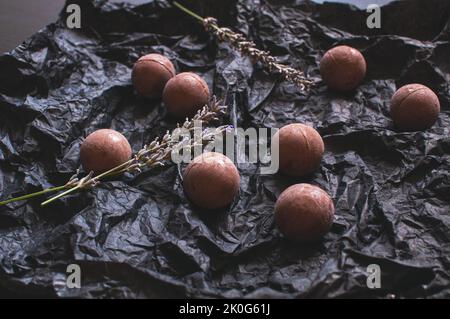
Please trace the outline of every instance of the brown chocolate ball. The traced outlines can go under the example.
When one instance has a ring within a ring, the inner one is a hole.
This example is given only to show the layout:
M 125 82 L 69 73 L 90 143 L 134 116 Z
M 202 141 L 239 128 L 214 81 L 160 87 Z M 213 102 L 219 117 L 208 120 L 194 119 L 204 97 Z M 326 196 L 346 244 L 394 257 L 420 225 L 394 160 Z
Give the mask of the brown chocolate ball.
M 148 54 L 138 59 L 133 68 L 132 75 L 132 82 L 137 92 L 142 96 L 150 98 L 161 98 L 163 90 L 166 84 L 176 73 L 175 69 L 171 61 L 163 55 L 157 54 Z
M 207 84 L 201 77 L 194 73 L 190 72 L 185 72 L 177 75 L 169 80 L 163 91 L 163 101 L 169 113 L 177 117 L 192 117 L 200 109 L 208 103 L 210 92 Z
M 183 185 L 185 192 L 188 197 L 193 203 L 202 208 L 211 209 L 217 209 L 222 208 L 230 204 L 239 191 L 240 177 L 238 170 L 229 158 L 222 154 L 214 152 L 208 152 L 194 158 L 184 171 Z
M 397 128 L 404 131 L 417 131 L 429 128 L 435 123 L 438 118 L 440 110 L 440 103 L 438 98 L 434 92 L 426 86 L 419 84 L 409 84 L 398 89 L 391 99 L 391 106 L 390 110 L 391 116 Z
M 351 91 L 358 87 L 365 77 L 366 69 L 366 62 L 362 54 L 357 49 L 347 46 L 337 46 L 326 52 L 320 63 L 320 72 L 323 79 L 329 88 L 339 91 Z
M 274 136 L 274 138 L 278 138 L 279 152 L 279 171 L 284 174 L 291 176 L 300 177 L 310 174 L 319 166 L 324 152 L 324 143 L 319 133 L 313 127 L 298 123 L 283 126 Z
M 129 143 L 125 137 L 120 133 L 114 130 L 108 129 L 100 129 L 90 134 L 83 142 L 80 149 L 80 156 L 83 167 L 87 172 L 93 171 L 96 174 L 102 173 L 111 169 L 127 161 L 131 158 L 132 151 Z
M 334 210 L 333 202 L 329 195 L 323 190 L 316 186 L 308 184 L 296 184 L 286 189 L 279 197 L 275 206 L 275 221 L 283 235 L 292 240 L 304 242 L 311 242 L 319 239 L 328 232 L 333 222 Z

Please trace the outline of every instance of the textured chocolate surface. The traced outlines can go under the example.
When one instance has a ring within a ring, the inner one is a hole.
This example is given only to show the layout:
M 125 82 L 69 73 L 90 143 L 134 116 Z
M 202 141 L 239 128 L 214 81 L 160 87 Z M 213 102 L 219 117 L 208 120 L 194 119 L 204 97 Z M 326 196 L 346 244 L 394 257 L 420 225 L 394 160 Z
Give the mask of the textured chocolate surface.
M 125 162 L 131 158 L 131 148 L 129 143 L 121 133 L 110 129 L 100 129 L 87 136 L 80 148 L 80 159 L 84 169 L 87 172 L 93 171 L 97 174 L 107 171 Z
M 366 72 L 366 62 L 362 54 L 357 49 L 347 46 L 337 46 L 327 51 L 320 62 L 320 72 L 323 79 L 329 88 L 339 91 L 350 91 L 356 89 L 363 80 Z
M 318 240 L 326 234 L 332 225 L 334 213 L 334 206 L 332 200 L 328 194 L 317 186 L 303 183 L 291 186 L 282 193 L 277 200 L 275 207 L 275 220 L 281 232 L 289 239 L 302 242 L 310 242 Z
M 171 61 L 167 58 L 159 54 L 149 54 L 140 58 L 133 67 L 132 78 L 133 85 L 138 93 L 144 97 L 153 98 L 160 98 L 166 84 L 171 78 L 175 76 L 175 69 Z
M 200 109 L 208 103 L 210 94 L 208 86 L 204 80 L 197 74 L 190 72 L 185 72 L 177 75 L 169 81 L 164 89 L 163 98 L 164 103 L 169 113 L 179 118 L 192 116 Z
M 426 86 L 419 84 L 408 84 L 398 89 L 392 98 L 390 112 L 392 118 L 396 126 L 399 130 L 410 131 L 415 131 L 428 129 L 435 123 L 439 116 L 440 108 L 440 103 L 438 98 L 434 92 Z
M 208 209 L 217 209 L 225 207 L 231 203 L 239 191 L 240 178 L 238 170 L 229 158 L 222 154 L 214 152 L 209 152 L 196 157 L 186 168 L 184 173 L 183 182 L 184 188 L 187 195 L 192 201 L 192 202 L 200 207 Z
M 307 125 L 295 123 L 282 127 L 276 134 L 279 144 L 279 169 L 283 174 L 300 177 L 308 175 L 314 172 L 319 167 L 324 151 L 324 143 L 319 133 L 313 128 Z

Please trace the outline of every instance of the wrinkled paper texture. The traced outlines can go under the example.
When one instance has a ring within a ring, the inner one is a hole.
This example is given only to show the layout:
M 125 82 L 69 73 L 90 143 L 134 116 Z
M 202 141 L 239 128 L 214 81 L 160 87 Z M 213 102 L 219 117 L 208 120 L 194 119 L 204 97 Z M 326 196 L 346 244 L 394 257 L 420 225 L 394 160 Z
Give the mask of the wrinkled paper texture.
M 300 1 L 237 0 L 231 1 L 190 1 L 185 3 L 199 14 L 218 18 L 219 25 L 244 33 L 262 49 L 268 50 L 283 63 L 302 69 L 318 83 L 308 94 L 257 66 L 204 31 L 201 24 L 164 1 L 149 1 L 146 5 L 116 4 L 100 1 L 78 1 L 82 9 L 82 30 L 67 29 L 65 9 L 57 22 L 39 31 L 15 50 L 0 57 L 0 190 L 3 199 L 63 184 L 80 168 L 79 148 L 84 137 L 98 128 L 110 128 L 123 132 L 135 151 L 175 125 L 160 100 L 148 101 L 135 95 L 130 79 L 132 66 L 139 56 L 155 51 L 167 55 L 179 71 L 192 71 L 202 75 L 215 94 L 226 99 L 229 112 L 228 123 L 242 127 L 279 127 L 296 121 L 313 125 L 322 135 L 327 148 L 320 168 L 308 178 L 292 179 L 277 175 L 258 175 L 258 165 L 238 165 L 241 175 L 240 195 L 230 208 L 218 214 L 200 214 L 185 197 L 176 164 L 102 183 L 94 189 L 71 195 L 43 208 L 39 205 L 45 197 L 0 207 L 0 291 L 6 295 L 101 298 L 202 297 L 292 298 L 297 297 L 450 297 L 450 99 L 449 95 L 450 63 L 450 4 L 447 0 L 403 1 L 382 7 L 382 30 L 368 30 L 365 23 L 368 13 L 344 4 L 317 4 Z M 286 187 L 303 181 L 320 186 L 332 196 L 337 211 L 331 231 L 316 245 L 299 245 L 284 240 L 274 224 L 274 202 Z M 437 93 L 442 106 L 438 122 L 425 132 L 397 133 L 389 116 L 389 101 L 396 88 L 415 81 L 427 85 Z M 360 48 L 369 65 L 366 80 L 355 92 L 345 94 L 331 93 L 320 79 L 318 64 L 324 51 L 340 43 Z M 82 274 L 81 289 L 69 289 L 65 284 L 69 264 L 79 264 Z M 369 264 L 379 264 L 381 271 L 381 289 L 368 289 L 366 282 Z

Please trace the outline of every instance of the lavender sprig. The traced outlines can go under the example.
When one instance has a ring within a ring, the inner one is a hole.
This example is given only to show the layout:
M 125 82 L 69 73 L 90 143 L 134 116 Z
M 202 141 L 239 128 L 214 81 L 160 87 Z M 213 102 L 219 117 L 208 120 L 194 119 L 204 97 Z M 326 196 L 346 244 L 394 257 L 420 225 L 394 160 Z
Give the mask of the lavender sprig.
M 182 148 L 189 149 L 213 140 L 216 135 L 225 131 L 228 126 L 222 126 L 212 129 L 205 129 L 199 136 L 192 138 L 186 138 L 180 141 L 176 137 L 176 131 L 180 129 L 184 129 L 190 132 L 194 129 L 195 124 L 210 124 L 219 120 L 226 112 L 226 107 L 214 95 L 207 105 L 206 105 L 194 115 L 192 119 L 186 119 L 182 125 L 178 124 L 172 133 L 168 131 L 161 139 L 157 137 L 150 143 L 137 152 L 135 156 L 130 160 L 99 175 L 95 176 L 93 172 L 89 172 L 86 176 L 79 178 L 79 171 L 69 179 L 67 183 L 63 185 L 45 189 L 34 193 L 10 199 L 0 202 L 0 206 L 5 205 L 9 203 L 28 199 L 45 194 L 60 191 L 64 191 L 59 194 L 40 204 L 44 206 L 71 193 L 84 189 L 88 189 L 97 186 L 103 179 L 117 176 L 125 172 L 135 173 L 140 172 L 144 169 L 151 169 L 160 166 L 164 166 L 171 157 L 171 153 L 180 151 Z
M 191 132 L 194 128 L 195 124 L 204 124 L 218 121 L 226 112 L 226 106 L 222 105 L 214 96 L 209 103 L 196 113 L 192 119 L 186 119 L 182 125 L 178 124 L 174 131 L 171 134 L 168 130 L 162 138 L 157 137 L 149 144 L 143 147 L 135 156 L 128 165 L 120 170 L 120 172 L 139 172 L 144 168 L 151 168 L 165 165 L 165 161 L 169 160 L 171 153 L 178 152 L 182 149 L 191 148 L 197 145 L 212 141 L 215 135 L 225 131 L 228 125 L 218 127 L 212 130 L 206 128 L 197 139 L 193 138 L 185 139 L 180 142 L 177 138 L 177 131 L 183 129 Z
M 230 43 L 229 44 L 243 55 L 248 56 L 254 63 L 258 62 L 266 68 L 269 72 L 283 76 L 286 80 L 295 84 L 302 90 L 309 90 L 314 83 L 311 79 L 305 77 L 304 72 L 282 64 L 277 62 L 276 58 L 271 55 L 268 51 L 264 51 L 257 48 L 255 43 L 249 40 L 243 35 L 224 27 L 219 27 L 216 19 L 212 17 L 203 18 L 175 1 L 174 0 L 174 5 L 183 11 L 201 21 L 207 31 L 215 35 L 219 41 Z
M 189 138 L 188 140 L 178 141 L 168 130 L 161 140 L 157 136 L 150 144 L 146 145 L 130 160 L 108 171 L 94 177 L 92 171 L 85 177 L 79 180 L 75 177 L 72 177 L 68 184 L 69 189 L 64 192 L 57 195 L 42 203 L 41 205 L 44 206 L 58 199 L 78 190 L 94 187 L 99 183 L 101 179 L 114 176 L 119 175 L 125 172 L 140 172 L 144 167 L 149 169 L 160 166 L 164 166 L 166 161 L 170 158 L 170 154 L 174 151 L 179 151 L 181 147 L 193 147 L 199 143 L 197 139 Z M 191 120 L 186 119 L 181 128 L 192 130 L 196 124 L 206 124 L 217 120 L 226 113 L 226 106 L 221 103 L 214 95 L 206 106 L 198 111 Z M 206 141 L 210 141 L 211 135 L 202 134 L 200 137 L 201 142 Z M 216 134 L 225 130 L 227 126 L 222 126 L 216 129 Z M 179 123 L 175 131 L 180 128 Z

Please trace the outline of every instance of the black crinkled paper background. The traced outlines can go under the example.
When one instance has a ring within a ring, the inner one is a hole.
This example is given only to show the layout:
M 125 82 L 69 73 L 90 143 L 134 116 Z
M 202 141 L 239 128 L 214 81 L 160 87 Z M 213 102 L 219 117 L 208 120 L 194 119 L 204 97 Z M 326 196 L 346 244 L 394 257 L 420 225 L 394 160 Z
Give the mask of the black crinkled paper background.
M 42 198 L 0 207 L 0 291 L 7 295 L 49 297 L 250 297 L 292 298 L 297 297 L 450 297 L 450 90 L 450 2 L 445 0 L 407 1 L 389 4 L 382 9 L 382 30 L 372 31 L 365 26 L 366 12 L 344 4 L 317 4 L 301 1 L 236 0 L 232 1 L 185 1 L 188 6 L 204 16 L 216 16 L 220 24 L 241 32 L 286 64 L 303 69 L 320 83 L 306 96 L 294 85 L 267 74 L 224 44 L 219 44 L 203 30 L 201 25 L 164 1 L 153 1 L 141 6 L 78 0 L 83 12 L 81 32 L 69 30 L 64 26 L 65 16 L 36 34 L 12 52 L 0 56 L 0 187 L 2 199 L 65 183 L 79 166 L 78 150 L 84 136 L 97 129 L 110 127 L 121 132 L 129 139 L 134 151 L 176 124 L 166 114 L 161 102 L 142 99 L 135 94 L 130 80 L 131 68 L 139 56 L 151 52 L 162 52 L 174 62 L 178 71 L 194 71 L 204 76 L 215 95 L 225 98 L 229 107 L 230 123 L 242 127 L 280 127 L 288 123 L 301 122 L 314 125 L 324 138 L 326 150 L 321 167 L 310 178 L 290 179 L 277 175 L 258 176 L 256 165 L 238 165 L 242 177 L 240 195 L 232 207 L 213 218 L 200 215 L 185 198 L 177 169 L 174 165 L 104 183 L 90 191 L 70 196 L 44 208 L 39 207 Z M 332 196 L 337 211 L 332 230 L 319 244 L 301 246 L 284 240 L 274 224 L 273 207 L 277 197 L 286 187 L 299 182 L 308 182 L 321 186 Z M 395 131 L 389 115 L 389 101 L 396 88 L 410 82 L 420 82 L 434 89 L 442 103 L 439 121 L 430 129 L 423 132 L 401 133 Z M 347 44 L 361 49 L 368 63 L 368 73 L 365 82 L 353 93 L 344 95 L 330 92 L 320 80 L 318 64 L 324 51 L 338 44 Z M 65 288 L 66 266 L 72 263 L 80 264 L 82 271 L 82 289 Z M 382 289 L 369 290 L 366 285 L 366 267 L 373 263 L 381 265 Z

